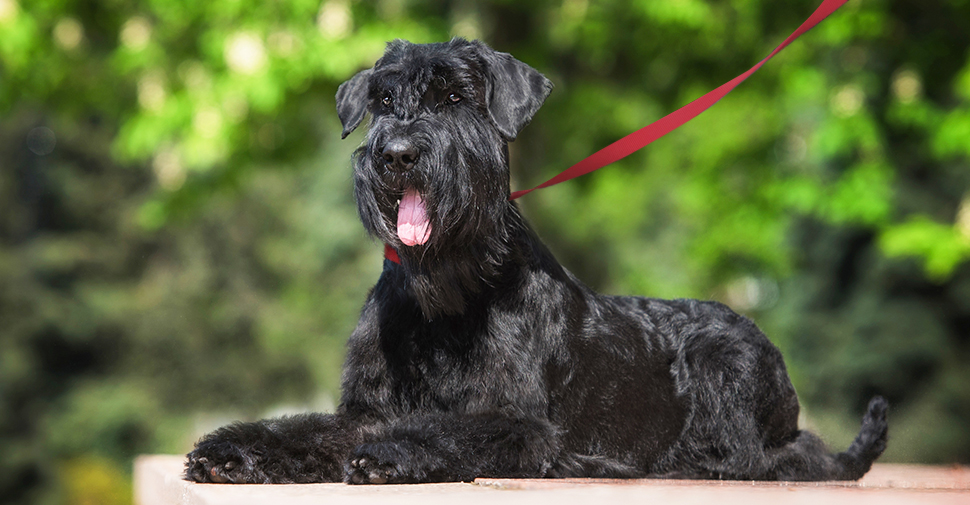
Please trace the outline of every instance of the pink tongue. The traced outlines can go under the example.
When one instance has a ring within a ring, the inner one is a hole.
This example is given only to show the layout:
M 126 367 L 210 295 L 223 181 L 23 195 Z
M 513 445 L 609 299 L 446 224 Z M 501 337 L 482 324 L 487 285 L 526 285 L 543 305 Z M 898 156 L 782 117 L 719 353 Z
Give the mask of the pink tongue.
M 425 243 L 430 238 L 431 227 L 423 200 L 418 192 L 409 188 L 405 193 L 400 202 L 398 213 L 397 229 L 400 240 L 407 246 L 412 246 Z

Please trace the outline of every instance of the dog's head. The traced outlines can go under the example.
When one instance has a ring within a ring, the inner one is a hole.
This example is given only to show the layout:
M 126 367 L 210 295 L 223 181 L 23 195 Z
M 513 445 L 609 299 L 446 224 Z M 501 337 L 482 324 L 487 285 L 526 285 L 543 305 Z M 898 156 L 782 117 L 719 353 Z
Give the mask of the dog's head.
M 345 138 L 369 113 L 372 118 L 364 144 L 355 152 L 355 195 L 360 217 L 368 232 L 398 250 L 409 291 L 414 295 L 426 317 L 464 312 L 467 298 L 495 278 L 511 251 L 514 207 L 509 201 L 508 142 L 513 141 L 550 93 L 552 84 L 536 70 L 504 53 L 496 52 L 482 43 L 455 39 L 447 43 L 415 44 L 394 40 L 372 69 L 364 70 L 340 86 L 335 99 Z
M 394 40 L 372 69 L 364 70 L 340 86 L 335 99 L 345 138 L 370 113 L 372 119 L 365 144 L 356 153 L 355 188 L 359 212 L 368 232 L 397 248 L 417 248 L 425 255 L 429 247 L 447 248 L 447 241 L 472 239 L 471 235 L 493 232 L 493 208 L 501 208 L 509 193 L 507 145 L 531 119 L 551 90 L 552 84 L 536 70 L 505 53 L 496 52 L 480 42 L 457 39 L 445 43 L 417 44 Z

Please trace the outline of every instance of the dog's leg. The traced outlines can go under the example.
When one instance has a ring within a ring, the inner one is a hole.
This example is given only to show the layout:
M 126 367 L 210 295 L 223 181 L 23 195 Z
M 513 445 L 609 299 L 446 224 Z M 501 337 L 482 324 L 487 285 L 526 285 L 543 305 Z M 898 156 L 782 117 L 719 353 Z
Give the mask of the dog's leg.
M 366 484 L 469 481 L 477 477 L 536 478 L 546 476 L 560 450 L 558 432 L 547 420 L 512 418 L 497 414 L 487 415 L 433 414 L 403 418 L 364 435 L 365 441 L 353 451 L 348 464 L 347 483 Z
M 237 423 L 223 427 L 203 437 L 188 456 L 185 471 L 186 479 L 198 482 L 231 483 L 283 483 L 340 481 L 343 474 L 343 464 L 352 448 L 361 442 L 360 429 L 341 415 L 307 414 L 248 423 Z

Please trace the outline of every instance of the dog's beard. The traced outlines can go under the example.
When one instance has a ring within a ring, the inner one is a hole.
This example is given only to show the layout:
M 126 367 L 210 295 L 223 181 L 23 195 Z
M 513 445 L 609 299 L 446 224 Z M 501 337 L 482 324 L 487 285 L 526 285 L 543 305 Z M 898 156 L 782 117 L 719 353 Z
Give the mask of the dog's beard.
M 355 189 L 360 217 L 367 231 L 373 236 L 396 248 L 404 270 L 404 282 L 426 318 L 464 313 L 467 303 L 494 282 L 511 249 L 509 212 L 518 213 L 508 201 L 507 151 L 500 149 L 488 152 L 466 152 L 459 147 L 468 143 L 442 141 L 439 137 L 427 139 L 419 165 L 404 174 L 387 171 L 373 146 L 382 144 L 380 138 L 370 138 L 367 146 L 362 146 L 355 155 Z M 470 165 L 468 160 L 476 160 L 477 165 Z

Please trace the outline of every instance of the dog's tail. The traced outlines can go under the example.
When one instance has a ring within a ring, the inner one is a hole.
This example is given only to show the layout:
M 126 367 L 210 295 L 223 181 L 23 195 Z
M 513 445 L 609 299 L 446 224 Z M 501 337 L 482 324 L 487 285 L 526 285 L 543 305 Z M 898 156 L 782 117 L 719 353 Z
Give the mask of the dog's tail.
M 861 430 L 849 448 L 844 452 L 833 454 L 829 452 L 820 438 L 808 431 L 802 430 L 793 441 L 778 449 L 772 463 L 772 469 L 763 478 L 770 480 L 809 481 L 845 481 L 858 480 L 869 471 L 873 463 L 886 448 L 888 426 L 886 418 L 889 403 L 883 398 L 878 396 L 870 400 L 867 412 L 863 418 Z
M 863 419 L 860 432 L 847 450 L 836 455 L 835 458 L 841 468 L 834 480 L 858 480 L 869 471 L 874 461 L 883 453 L 887 444 L 888 424 L 887 419 L 888 403 L 882 396 L 876 396 L 870 400 L 867 411 Z

